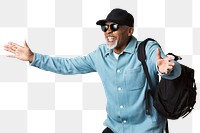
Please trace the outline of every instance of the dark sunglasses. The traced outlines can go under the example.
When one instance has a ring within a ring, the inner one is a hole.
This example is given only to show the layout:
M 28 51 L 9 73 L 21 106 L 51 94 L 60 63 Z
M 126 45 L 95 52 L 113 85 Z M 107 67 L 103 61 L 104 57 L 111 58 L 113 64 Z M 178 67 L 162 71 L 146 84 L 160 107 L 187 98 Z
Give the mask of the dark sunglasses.
M 108 25 L 101 25 L 101 28 L 103 32 L 106 32 L 109 28 L 110 26 L 110 30 L 113 31 L 113 32 L 118 30 L 119 29 L 119 25 L 117 24 L 112 24 Z

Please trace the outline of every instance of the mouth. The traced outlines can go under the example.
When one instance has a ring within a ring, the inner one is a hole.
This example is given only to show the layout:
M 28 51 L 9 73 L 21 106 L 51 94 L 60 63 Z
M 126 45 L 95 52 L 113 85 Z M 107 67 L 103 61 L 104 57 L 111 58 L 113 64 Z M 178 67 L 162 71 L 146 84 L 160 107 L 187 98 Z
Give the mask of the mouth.
M 106 35 L 107 47 L 107 48 L 112 49 L 113 49 L 117 46 L 118 42 L 117 38 L 114 36 L 108 35 L 107 37 Z
M 112 36 L 107 36 L 106 38 L 107 42 L 114 42 L 116 39 L 116 37 Z

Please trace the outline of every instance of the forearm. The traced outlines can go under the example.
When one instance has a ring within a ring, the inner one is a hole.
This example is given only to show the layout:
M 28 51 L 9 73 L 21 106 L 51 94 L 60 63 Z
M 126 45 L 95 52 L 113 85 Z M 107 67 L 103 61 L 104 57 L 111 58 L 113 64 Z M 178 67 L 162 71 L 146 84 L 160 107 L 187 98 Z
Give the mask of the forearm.
M 77 74 L 86 73 L 90 72 L 95 71 L 91 66 L 84 62 L 82 58 L 65 58 L 51 57 L 47 55 L 37 54 L 39 53 L 34 53 L 34 57 L 31 63 L 29 64 L 32 66 L 34 66 L 43 70 L 49 71 L 60 74 Z

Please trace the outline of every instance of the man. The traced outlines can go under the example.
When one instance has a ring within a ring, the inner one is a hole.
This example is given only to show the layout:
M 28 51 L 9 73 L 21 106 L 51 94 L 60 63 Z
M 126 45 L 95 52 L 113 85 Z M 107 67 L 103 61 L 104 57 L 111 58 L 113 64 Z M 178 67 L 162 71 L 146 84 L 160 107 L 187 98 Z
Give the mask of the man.
M 107 118 L 104 123 L 107 128 L 102 132 L 105 133 L 162 133 L 165 127 L 166 119 L 159 114 L 153 106 L 151 101 L 150 110 L 151 108 L 150 115 L 147 115 L 145 109 L 145 93 L 148 88 L 148 84 L 140 61 L 138 59 L 137 54 L 137 50 L 139 43 L 136 38 L 132 36 L 134 29 L 134 19 L 132 15 L 125 10 L 121 9 L 113 9 L 108 15 L 106 19 L 97 21 L 96 25 L 100 25 L 105 37 L 106 43 L 101 45 L 94 51 L 83 57 L 70 58 L 56 58 L 32 52 L 25 41 L 24 47 L 23 47 L 11 42 L 5 45 L 4 49 L 14 54 L 14 56 L 8 56 L 10 57 L 14 57 L 24 61 L 29 61 L 31 66 L 37 67 L 41 69 L 61 74 L 82 74 L 92 72 L 98 72 L 99 75 L 102 81 L 107 99 Z M 181 69 L 179 64 L 173 60 L 174 56 L 165 56 L 162 50 L 157 43 L 153 41 L 149 41 L 146 47 L 147 60 L 146 60 L 152 81 L 154 87 L 157 84 L 158 74 L 165 78 L 172 79 L 178 77 L 180 74 Z

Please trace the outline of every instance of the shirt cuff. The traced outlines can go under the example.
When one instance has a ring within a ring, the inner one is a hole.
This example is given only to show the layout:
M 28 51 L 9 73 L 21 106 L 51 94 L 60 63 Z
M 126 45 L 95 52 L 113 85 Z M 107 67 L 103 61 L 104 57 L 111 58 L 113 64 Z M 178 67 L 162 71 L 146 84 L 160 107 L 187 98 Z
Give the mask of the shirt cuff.
M 160 72 L 158 68 L 158 65 L 156 68 L 159 76 L 162 76 L 166 74 Z
M 35 62 L 37 58 L 38 54 L 36 53 L 34 53 L 34 57 L 32 62 L 29 62 L 30 67 L 31 66 L 34 66 L 35 64 Z

